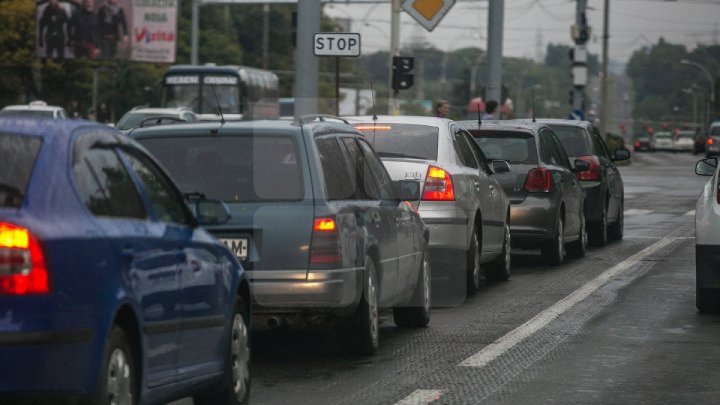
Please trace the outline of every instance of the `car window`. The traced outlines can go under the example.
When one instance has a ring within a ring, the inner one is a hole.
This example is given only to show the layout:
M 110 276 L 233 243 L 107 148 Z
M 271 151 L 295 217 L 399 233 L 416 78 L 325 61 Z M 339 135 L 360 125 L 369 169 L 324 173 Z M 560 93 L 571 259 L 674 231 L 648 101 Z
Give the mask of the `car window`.
M 320 157 L 326 189 L 327 200 L 340 200 L 353 199 L 354 195 L 355 183 L 351 177 L 347 160 L 335 136 L 317 137 L 315 141 Z
M 146 211 L 135 185 L 125 167 L 122 163 L 114 149 L 106 147 L 95 147 L 83 150 L 73 163 L 73 175 L 77 190 L 88 209 L 96 216 L 143 219 L 147 217 Z
M 368 124 L 358 124 L 355 127 L 369 142 L 380 158 L 398 158 L 432 160 L 437 160 L 438 142 L 438 138 L 439 128 L 430 126 L 410 124 L 401 124 L 372 123 Z
M 552 130 L 561 143 L 568 156 L 578 157 L 592 154 L 585 129 L 576 126 L 556 125 L 551 126 Z
M 606 145 L 596 128 L 593 128 L 591 132 L 591 137 L 593 144 L 593 148 L 595 152 L 598 156 L 603 156 L 608 159 L 610 159 L 610 155 Z
M 538 159 L 535 138 L 531 133 L 516 131 L 473 130 L 472 134 L 476 143 L 482 151 L 485 157 L 489 160 L 504 160 L 512 164 L 538 164 Z
M 190 136 L 165 137 L 138 139 L 160 162 L 183 192 L 201 192 L 208 198 L 231 202 L 299 201 L 304 197 L 302 166 L 299 158 L 297 142 L 291 136 L 268 134 L 262 136 L 251 134 L 239 134 L 220 137 Z
M 559 164 L 556 157 L 552 151 L 551 141 L 548 137 L 546 132 L 544 130 L 540 135 L 540 151 L 542 160 L 544 163 L 556 165 Z
M 24 136 L 9 134 L 0 134 L 0 207 L 18 208 L 22 205 L 29 182 L 30 178 L 42 141 L 39 137 Z
M 379 188 L 373 175 L 369 165 L 354 138 L 349 138 L 345 137 L 341 139 L 347 150 L 350 157 L 351 171 L 354 172 L 356 198 L 362 200 L 377 200 L 381 198 Z
M 469 144 L 464 139 L 461 131 L 457 129 L 453 129 L 452 133 L 453 143 L 455 149 L 459 157 L 462 164 L 467 167 L 474 168 L 478 168 L 478 164 L 472 151 Z
M 474 156 L 479 164 L 481 170 L 485 172 L 489 172 L 489 167 L 487 158 L 475 141 L 470 134 L 465 131 L 460 131 L 462 132 L 462 136 L 467 144 L 469 145 L 472 152 Z
M 548 139 L 550 139 L 552 143 L 551 148 L 551 152 L 556 158 L 560 165 L 565 167 L 570 170 L 572 169 L 572 166 L 570 165 L 568 157 L 562 145 L 555 135 L 550 131 L 548 131 Z
M 376 154 L 367 142 L 360 140 L 356 141 L 360 146 L 364 155 L 367 166 L 373 174 L 378 184 L 381 198 L 385 200 L 393 199 L 392 181 L 385 167 Z
M 720 126 L 715 126 L 711 127 L 710 135 L 715 136 L 720 136 Z
M 125 150 L 125 155 L 133 170 L 138 176 L 149 199 L 158 220 L 164 222 L 180 224 L 191 226 L 193 225 L 192 217 L 186 206 L 182 195 L 177 191 L 172 183 L 162 171 L 147 157 L 137 150 Z

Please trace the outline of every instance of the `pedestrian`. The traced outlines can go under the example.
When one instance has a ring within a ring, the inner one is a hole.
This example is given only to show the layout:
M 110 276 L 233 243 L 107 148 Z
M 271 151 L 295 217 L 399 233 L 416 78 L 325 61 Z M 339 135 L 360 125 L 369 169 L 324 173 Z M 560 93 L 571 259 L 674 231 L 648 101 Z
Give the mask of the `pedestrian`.
M 73 14 L 70 21 L 70 37 L 74 50 L 74 54 L 75 58 L 80 58 L 95 59 L 98 53 L 97 44 L 97 16 L 94 10 L 94 4 L 93 0 L 82 0 L 82 6 L 77 9 Z
M 481 120 L 495 120 L 497 119 L 494 114 L 496 109 L 498 105 L 497 101 L 493 100 L 489 100 L 485 105 L 485 112 L 481 115 Z
M 98 122 L 108 124 L 111 120 L 111 114 L 110 110 L 105 102 L 104 102 L 99 105 L 97 113 L 97 118 Z
M 123 43 L 128 41 L 128 33 L 126 20 L 123 8 L 118 5 L 117 0 L 106 0 L 106 3 L 102 6 L 98 12 L 98 27 L 101 56 L 102 59 L 109 60 L 114 59 L 116 55 L 118 42 L 122 39 Z
M 77 100 L 71 100 L 68 105 L 66 109 L 69 118 L 73 119 L 77 119 L 81 118 L 79 112 L 79 104 Z
M 39 47 L 46 47 L 45 56 L 52 58 L 54 53 L 60 59 L 64 58 L 64 54 L 66 42 L 66 33 L 69 20 L 67 13 L 60 5 L 58 0 L 49 0 L 48 4 L 43 11 L 42 16 L 39 22 Z
M 435 106 L 435 113 L 436 117 L 441 118 L 447 118 L 449 113 L 450 105 L 449 106 L 449 101 L 445 100 L 438 100 Z

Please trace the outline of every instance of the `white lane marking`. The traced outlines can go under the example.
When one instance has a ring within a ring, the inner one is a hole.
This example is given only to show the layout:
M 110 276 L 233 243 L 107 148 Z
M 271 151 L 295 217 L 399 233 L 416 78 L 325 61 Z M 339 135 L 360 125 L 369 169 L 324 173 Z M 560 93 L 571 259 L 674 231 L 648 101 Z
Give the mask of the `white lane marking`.
M 438 390 L 416 390 L 408 396 L 403 399 L 394 405 L 424 405 L 439 400 L 443 392 L 444 391 Z
M 624 211 L 624 215 L 629 216 L 641 215 L 645 215 L 650 213 L 654 211 L 653 210 L 641 209 L 629 209 Z
M 695 237 L 693 236 L 677 237 L 665 237 L 655 236 L 633 235 L 629 235 L 625 234 L 623 238 L 640 239 L 653 239 L 657 240 L 661 239 L 666 238 L 673 240 L 682 240 L 695 239 Z
M 696 214 L 696 210 L 692 209 L 694 210 L 691 210 L 685 213 L 684 216 L 694 216 Z
M 658 241 L 607 270 L 589 282 L 517 328 L 485 347 L 477 353 L 464 360 L 458 366 L 477 367 L 483 367 L 509 350 L 522 341 L 547 325 L 553 320 L 571 308 L 597 290 L 620 272 L 641 261 L 646 257 L 667 246 L 672 242 L 672 238 L 663 238 Z

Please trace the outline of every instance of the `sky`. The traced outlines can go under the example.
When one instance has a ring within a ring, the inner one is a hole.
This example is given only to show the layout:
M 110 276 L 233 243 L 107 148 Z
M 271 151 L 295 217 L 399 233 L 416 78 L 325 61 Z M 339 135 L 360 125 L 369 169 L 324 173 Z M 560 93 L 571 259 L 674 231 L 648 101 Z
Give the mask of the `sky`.
M 671 43 L 685 44 L 691 49 L 700 44 L 720 44 L 720 0 L 610 0 L 609 59 L 618 64 L 624 64 L 636 49 L 656 43 L 661 36 Z M 503 55 L 536 59 L 544 57 L 544 50 L 548 43 L 572 45 L 569 28 L 575 21 L 575 1 L 563 0 L 505 0 Z M 406 12 L 401 12 L 401 46 L 414 41 L 426 41 L 440 49 L 451 50 L 472 46 L 487 47 L 487 36 L 488 0 L 457 2 L 433 31 L 428 32 L 418 24 Z M 362 34 L 362 53 L 366 54 L 381 50 L 389 50 L 390 16 L 390 2 L 382 4 L 325 4 L 325 14 L 335 18 L 351 19 L 351 30 Z M 592 37 L 588 44 L 589 52 L 600 55 L 602 48 L 602 39 L 603 0 L 588 0 L 588 20 L 592 30 Z

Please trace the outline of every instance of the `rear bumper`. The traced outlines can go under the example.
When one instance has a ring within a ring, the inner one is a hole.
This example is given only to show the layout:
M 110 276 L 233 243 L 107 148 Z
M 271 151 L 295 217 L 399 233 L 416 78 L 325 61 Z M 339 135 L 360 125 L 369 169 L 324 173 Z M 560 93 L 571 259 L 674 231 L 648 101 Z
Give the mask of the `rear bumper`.
M 296 313 L 308 310 L 315 312 L 331 312 L 357 306 L 363 289 L 364 267 L 342 269 L 309 271 L 305 270 L 273 271 L 247 271 L 254 303 L 253 314 L 272 313 Z
M 521 203 L 510 205 L 510 226 L 511 238 L 513 246 L 522 247 L 534 247 L 539 243 L 552 237 L 555 229 L 558 208 L 554 202 L 551 194 L 528 194 L 527 198 Z

